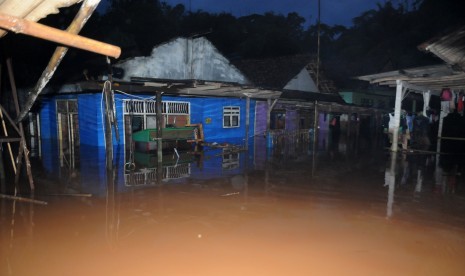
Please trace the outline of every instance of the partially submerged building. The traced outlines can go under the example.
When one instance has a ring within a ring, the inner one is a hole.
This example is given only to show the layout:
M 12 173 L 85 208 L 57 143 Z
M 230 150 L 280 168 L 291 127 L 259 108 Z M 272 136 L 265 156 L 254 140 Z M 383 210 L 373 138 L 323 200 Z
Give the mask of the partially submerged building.
M 422 113 L 426 116 L 427 112 L 430 108 L 430 101 L 432 96 L 440 97 L 444 88 L 451 89 L 454 94 L 453 100 L 443 100 L 439 112 L 439 116 L 436 151 L 441 153 L 441 142 L 445 140 L 456 141 L 462 141 L 464 137 L 442 136 L 443 126 L 443 119 L 450 114 L 450 117 L 457 115 L 457 110 L 448 108 L 459 99 L 463 101 L 459 96 L 465 89 L 465 27 L 461 27 L 455 31 L 446 35 L 431 39 L 418 47 L 425 52 L 430 52 L 442 59 L 445 63 L 435 65 L 412 68 L 373 74 L 358 77 L 358 79 L 369 82 L 372 84 L 385 86 L 395 88 L 395 104 L 393 130 L 393 141 L 397 141 L 399 135 L 400 117 L 402 106 L 402 101 L 408 93 L 417 93 L 423 96 L 423 106 Z M 395 152 L 398 150 L 398 143 L 392 143 L 391 150 Z M 462 123 L 451 128 L 459 129 L 464 127 Z M 460 148 L 465 149 L 462 142 L 461 146 L 456 148 L 456 150 Z
M 342 112 L 345 106 L 342 100 L 328 83 L 322 80 L 318 86 L 315 81 L 315 70 L 311 56 L 282 57 L 264 60 L 230 61 L 225 57 L 204 37 L 192 38 L 179 37 L 155 47 L 150 56 L 129 58 L 114 65 L 111 89 L 114 93 L 114 123 L 112 145 L 124 146 L 125 162 L 130 161 L 131 139 L 133 133 L 142 129 L 156 128 L 159 122 L 162 128 L 201 124 L 203 129 L 204 142 L 216 145 L 226 143 L 239 145 L 244 148 L 252 148 L 255 143 L 263 144 L 264 148 L 273 146 L 273 142 L 280 136 L 286 135 L 298 139 L 309 139 L 310 129 L 314 127 L 316 117 L 322 131 L 328 127 L 330 113 L 335 111 Z M 108 76 L 99 81 L 87 80 L 65 85 L 43 97 L 41 103 L 39 115 L 42 140 L 47 142 L 48 151 L 57 149 L 61 160 L 49 159 L 49 167 L 59 166 L 63 159 L 74 159 L 69 155 L 78 153 L 80 145 L 96 147 L 106 147 L 105 118 L 105 85 L 109 85 Z M 162 113 L 158 122 L 156 104 L 160 101 Z M 319 112 L 315 118 L 315 105 L 321 107 Z
M 341 98 L 335 93 L 320 93 L 312 77 L 309 65 L 312 60 L 309 56 L 283 57 L 277 59 L 230 62 L 204 37 L 197 38 L 177 38 L 162 44 L 153 49 L 151 56 L 130 58 L 115 65 L 119 72 L 113 75 L 113 85 L 117 126 L 113 144 L 129 147 L 131 135 L 136 130 L 156 127 L 156 93 L 162 93 L 162 127 L 171 126 L 181 127 L 187 124 L 202 124 L 205 141 L 220 143 L 233 140 L 245 146 L 250 138 L 267 135 L 270 130 L 303 131 L 307 132 L 314 124 L 313 114 L 310 109 L 318 99 L 322 102 L 342 104 Z M 57 140 L 61 152 L 79 144 L 94 146 L 105 146 L 102 97 L 103 82 L 83 80 L 77 83 L 65 85 L 42 100 L 40 113 L 41 139 Z

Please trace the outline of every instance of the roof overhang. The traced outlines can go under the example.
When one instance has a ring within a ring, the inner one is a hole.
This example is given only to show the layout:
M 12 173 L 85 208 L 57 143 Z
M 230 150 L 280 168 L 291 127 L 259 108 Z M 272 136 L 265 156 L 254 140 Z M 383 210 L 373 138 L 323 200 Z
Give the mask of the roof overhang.
M 465 71 L 465 25 L 455 31 L 443 36 L 436 38 L 430 40 L 418 46 L 419 49 L 426 52 L 430 52 L 437 56 L 457 70 Z
M 366 81 L 372 84 L 387 86 L 392 87 L 396 87 L 398 81 L 402 81 L 405 87 L 419 92 L 424 91 L 431 91 L 432 94 L 439 95 L 442 88 L 447 87 L 456 90 L 460 90 L 465 89 L 465 72 L 455 70 L 450 66 L 444 64 L 442 65 L 438 65 L 419 67 L 409 69 L 399 70 L 375 74 L 356 77 L 356 79 Z
M 278 99 L 281 95 L 282 91 L 263 89 L 247 86 L 231 83 L 218 82 L 195 80 L 181 80 L 139 79 L 138 81 L 126 82 L 113 82 L 113 89 L 133 94 L 142 93 L 151 93 L 162 92 L 166 95 L 185 96 L 214 97 L 233 97 L 237 98 L 248 97 L 255 99 Z M 63 85 L 57 93 L 82 93 L 88 91 L 98 91 L 103 89 L 103 82 L 89 81 L 85 81 L 74 84 Z

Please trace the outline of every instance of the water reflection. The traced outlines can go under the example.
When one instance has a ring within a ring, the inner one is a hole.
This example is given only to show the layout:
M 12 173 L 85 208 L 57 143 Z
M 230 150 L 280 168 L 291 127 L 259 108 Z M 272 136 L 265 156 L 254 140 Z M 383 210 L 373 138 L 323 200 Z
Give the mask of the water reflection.
M 247 151 L 235 146 L 206 147 L 200 152 L 167 153 L 160 163 L 152 153 L 137 153 L 132 158 L 115 148 L 114 166 L 106 169 L 105 152 L 100 149 L 82 146 L 74 168 L 67 168 L 49 157 L 45 158 L 37 198 L 49 201 L 49 206 L 0 199 L 0 242 L 1 248 L 0 275 L 295 275 L 345 275 L 349 265 L 355 275 L 377 275 L 381 269 L 389 275 L 411 275 L 419 271 L 426 271 L 436 275 L 459 275 L 463 270 L 465 221 L 462 215 L 465 210 L 463 168 L 461 157 L 412 153 L 390 153 L 372 143 L 356 143 L 342 135 L 336 143 L 329 137 L 303 143 L 282 141 L 279 147 L 266 149 L 266 141 L 256 139 L 254 146 Z M 424 259 L 435 259 L 434 266 L 430 266 Z M 334 267 L 334 262 L 345 265 Z
M 414 200 L 419 201 L 429 201 L 432 197 L 440 195 L 440 196 L 457 195 L 459 200 L 464 194 L 464 180 L 462 176 L 464 168 L 462 155 L 445 155 L 430 153 L 430 154 L 410 152 L 411 153 L 391 153 L 385 170 L 384 185 L 387 189 L 387 207 L 386 216 L 389 218 L 394 215 L 395 197 L 396 188 L 400 191 L 400 201 L 405 201 L 405 192 L 412 191 Z

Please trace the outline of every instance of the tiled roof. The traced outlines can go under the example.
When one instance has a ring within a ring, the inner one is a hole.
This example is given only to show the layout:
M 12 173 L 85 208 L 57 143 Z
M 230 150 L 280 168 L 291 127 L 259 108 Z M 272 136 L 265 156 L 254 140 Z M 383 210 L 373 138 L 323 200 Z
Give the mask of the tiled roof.
M 244 74 L 253 85 L 264 88 L 271 89 L 283 89 L 287 83 L 312 61 L 311 56 L 307 55 L 296 55 L 294 56 L 286 56 L 263 59 L 237 60 L 230 62 L 235 66 Z
M 237 60 L 230 62 L 235 66 L 244 74 L 252 84 L 258 87 L 269 89 L 275 89 L 282 90 L 302 69 L 306 68 L 316 85 L 317 82 L 316 69 L 316 57 L 309 55 L 295 55 L 293 56 L 285 56 L 263 59 Z M 321 67 L 319 67 L 318 88 L 320 93 L 337 94 L 337 90 L 332 81 L 326 78 Z

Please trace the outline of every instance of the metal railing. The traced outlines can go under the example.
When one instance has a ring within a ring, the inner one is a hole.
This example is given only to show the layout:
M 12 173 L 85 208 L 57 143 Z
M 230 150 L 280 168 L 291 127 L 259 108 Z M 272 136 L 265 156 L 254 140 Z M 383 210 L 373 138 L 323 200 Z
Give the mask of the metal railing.
M 124 114 L 132 114 L 136 115 L 149 114 L 156 114 L 156 101 L 150 100 L 123 100 L 123 108 Z M 190 102 L 166 101 L 162 101 L 162 114 L 177 115 L 190 115 Z

